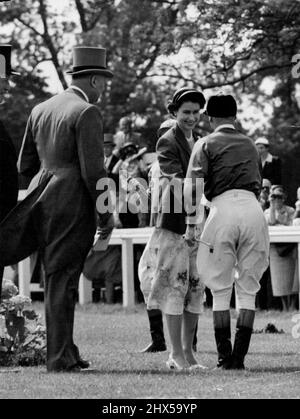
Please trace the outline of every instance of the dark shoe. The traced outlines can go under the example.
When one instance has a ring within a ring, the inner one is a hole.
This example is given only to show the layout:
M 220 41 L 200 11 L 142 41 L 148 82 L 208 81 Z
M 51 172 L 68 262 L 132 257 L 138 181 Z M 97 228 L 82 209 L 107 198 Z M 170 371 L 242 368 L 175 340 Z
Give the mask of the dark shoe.
M 81 372 L 81 367 L 77 364 L 70 367 L 65 368 L 67 369 L 61 370 L 61 372 L 75 373 L 77 373 Z
M 140 351 L 140 353 L 150 353 L 166 351 L 167 349 L 166 344 L 163 342 L 158 342 L 160 343 L 155 342 L 151 342 L 147 347 Z
M 90 367 L 90 362 L 86 360 L 84 360 L 80 358 L 77 362 L 77 365 L 82 369 L 86 369 Z
M 81 369 L 79 365 L 77 364 L 71 366 L 63 368 L 48 368 L 47 371 L 51 373 L 66 373 L 64 372 L 71 373 L 77 373 L 81 372 Z
M 245 369 L 244 362 L 242 360 L 234 359 L 234 357 L 229 367 L 225 369 L 241 370 L 244 370 Z

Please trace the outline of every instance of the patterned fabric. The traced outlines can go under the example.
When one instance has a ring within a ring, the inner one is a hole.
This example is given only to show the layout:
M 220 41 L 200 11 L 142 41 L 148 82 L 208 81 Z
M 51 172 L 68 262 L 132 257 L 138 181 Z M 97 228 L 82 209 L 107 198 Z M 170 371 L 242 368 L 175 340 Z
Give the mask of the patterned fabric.
M 139 264 L 139 277 L 143 294 L 147 305 L 147 309 L 159 309 L 167 314 L 176 315 L 182 314 L 184 310 L 193 313 L 201 313 L 204 301 L 204 294 L 205 286 L 200 280 L 197 270 L 196 261 L 198 246 L 197 242 L 194 247 L 189 247 L 181 235 L 172 232 L 165 229 L 156 228 L 145 248 Z

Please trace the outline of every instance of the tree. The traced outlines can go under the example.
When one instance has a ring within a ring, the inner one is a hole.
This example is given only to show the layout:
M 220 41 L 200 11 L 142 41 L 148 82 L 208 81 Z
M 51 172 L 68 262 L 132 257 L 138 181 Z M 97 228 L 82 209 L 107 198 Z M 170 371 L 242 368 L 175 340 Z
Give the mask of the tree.
M 0 18 L 6 35 L 1 38 L 12 42 L 23 72 L 40 80 L 39 64 L 45 61 L 52 62 L 63 87 L 67 87 L 68 81 L 65 77 L 65 70 L 71 66 L 71 51 L 74 44 L 102 45 L 107 49 L 108 66 L 113 70 L 115 75 L 104 96 L 101 107 L 107 131 L 114 132 L 120 118 L 125 115 L 133 115 L 138 121 L 146 121 L 150 141 L 155 132 L 159 120 L 164 118 L 166 100 L 171 96 L 174 90 L 184 84 L 195 87 L 201 87 L 207 95 L 219 89 L 234 92 L 241 101 L 245 99 L 262 112 L 267 102 L 274 108 L 273 114 L 265 124 L 249 133 L 255 135 L 267 134 L 270 138 L 274 148 L 282 157 L 299 152 L 299 133 L 292 125 L 300 125 L 298 106 L 294 95 L 300 80 L 292 77 L 292 58 L 300 52 L 300 2 L 296 0 L 147 0 L 70 0 L 67 11 L 60 15 L 52 8 L 50 0 L 14 0 L 14 8 L 0 5 Z M 263 82 L 270 78 L 275 86 L 272 92 L 262 91 Z M 245 112 L 242 123 L 256 118 Z M 291 194 L 300 180 L 298 177 L 291 189 Z M 185 59 L 181 59 L 183 50 L 188 53 Z M 47 91 L 44 83 L 42 91 Z M 152 117 L 147 116 L 150 109 Z

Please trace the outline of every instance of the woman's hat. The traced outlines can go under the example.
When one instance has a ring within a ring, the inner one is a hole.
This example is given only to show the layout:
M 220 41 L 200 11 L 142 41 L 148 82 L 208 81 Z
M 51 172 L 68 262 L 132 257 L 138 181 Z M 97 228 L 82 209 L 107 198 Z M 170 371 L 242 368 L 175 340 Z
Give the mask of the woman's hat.
M 113 77 L 113 73 L 107 69 L 106 64 L 106 49 L 98 47 L 93 47 L 82 46 L 78 47 L 73 47 L 73 66 L 72 70 L 68 70 L 67 74 L 73 75 L 80 74 L 88 74 L 93 73 L 103 75 L 104 77 L 111 78 Z
M 104 133 L 104 145 L 109 145 L 113 147 L 114 147 L 117 145 L 114 143 L 113 134 L 109 133 Z
M 168 104 L 167 109 L 172 115 L 174 111 L 178 109 L 183 101 L 187 101 L 191 100 L 193 103 L 194 101 L 200 104 L 200 108 L 203 108 L 206 102 L 203 93 L 195 89 L 189 88 L 182 88 L 177 90 L 174 94 L 172 99 Z
M 215 95 L 210 97 L 207 103 L 206 112 L 205 112 L 208 116 L 213 117 L 220 118 L 235 117 L 237 112 L 237 105 L 235 100 L 233 96 L 231 95 Z
M 15 71 L 11 69 L 11 52 L 12 46 L 8 44 L 0 44 L 0 78 L 5 78 L 11 75 L 19 75 L 21 74 Z

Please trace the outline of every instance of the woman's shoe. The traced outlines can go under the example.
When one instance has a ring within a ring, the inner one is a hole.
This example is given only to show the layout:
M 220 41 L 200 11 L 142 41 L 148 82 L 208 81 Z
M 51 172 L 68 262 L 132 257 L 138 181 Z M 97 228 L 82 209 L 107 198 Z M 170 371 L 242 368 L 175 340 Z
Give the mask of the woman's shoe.
M 204 370 L 209 368 L 201 364 L 198 363 L 196 364 L 191 365 L 188 369 L 191 371 L 196 370 Z
M 171 370 L 182 371 L 186 368 L 180 366 L 172 357 L 169 357 L 168 361 L 166 363 L 167 367 Z

